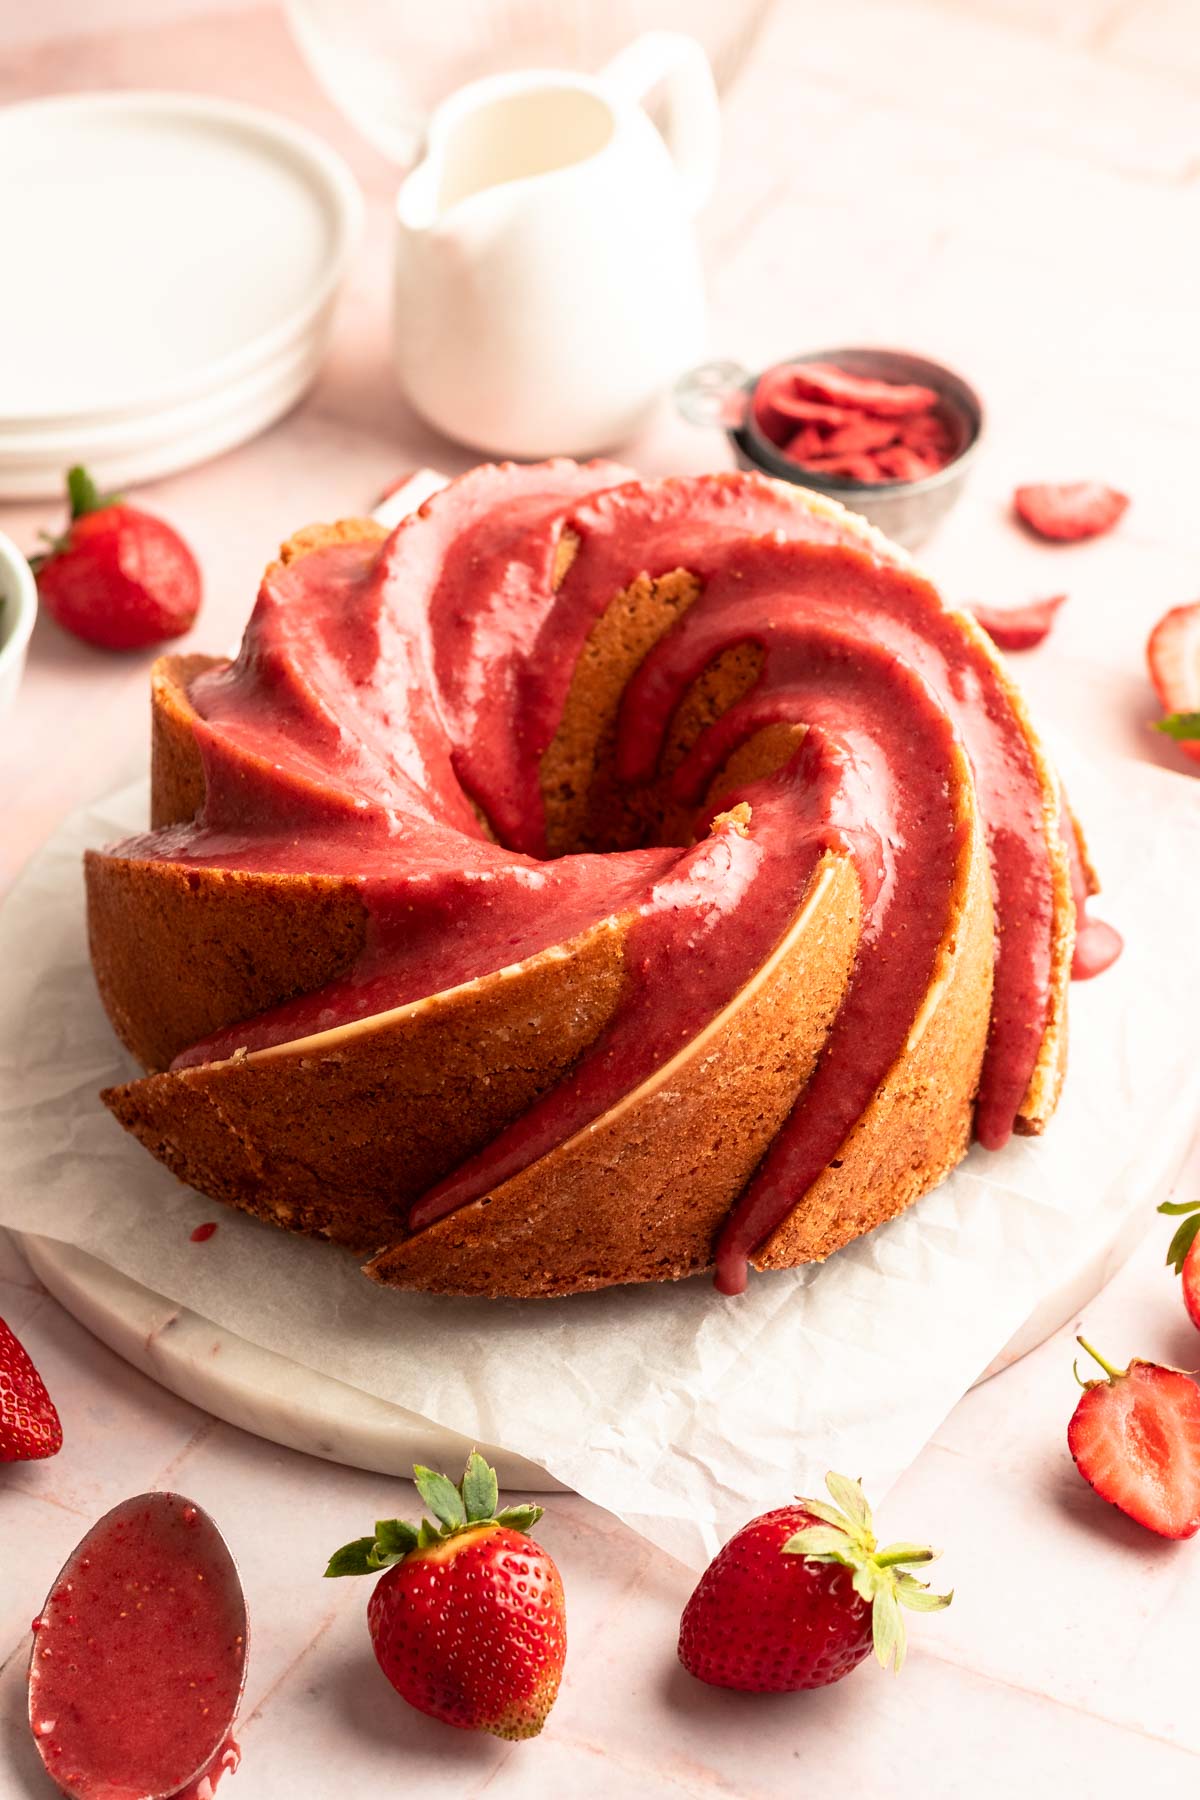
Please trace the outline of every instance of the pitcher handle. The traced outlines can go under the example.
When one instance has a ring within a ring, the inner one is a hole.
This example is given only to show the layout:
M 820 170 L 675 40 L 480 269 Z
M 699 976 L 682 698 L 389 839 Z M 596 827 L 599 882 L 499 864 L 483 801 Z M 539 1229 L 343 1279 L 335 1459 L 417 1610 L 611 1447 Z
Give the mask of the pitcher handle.
M 710 63 L 700 43 L 685 34 L 662 30 L 648 32 L 630 43 L 605 66 L 598 78 L 615 97 L 639 105 L 656 85 L 663 82 L 666 92 L 666 120 L 664 136 L 678 172 L 688 212 L 695 214 L 706 203 L 715 182 L 720 148 L 720 105 Z

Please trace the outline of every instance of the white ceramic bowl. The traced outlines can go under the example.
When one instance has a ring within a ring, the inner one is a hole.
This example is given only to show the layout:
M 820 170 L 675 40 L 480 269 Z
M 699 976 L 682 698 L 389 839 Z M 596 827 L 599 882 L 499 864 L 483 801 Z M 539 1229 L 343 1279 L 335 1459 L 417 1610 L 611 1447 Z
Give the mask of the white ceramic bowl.
M 36 581 L 28 562 L 8 537 L 0 532 L 0 717 L 10 708 L 15 698 L 25 664 L 26 654 L 37 611 Z

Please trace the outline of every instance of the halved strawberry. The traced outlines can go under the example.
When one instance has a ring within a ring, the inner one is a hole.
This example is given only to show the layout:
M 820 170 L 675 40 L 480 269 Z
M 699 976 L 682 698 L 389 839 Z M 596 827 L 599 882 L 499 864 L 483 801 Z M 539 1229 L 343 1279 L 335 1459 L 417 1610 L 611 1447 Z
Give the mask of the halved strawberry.
M 1200 1329 L 1200 1200 L 1191 1202 L 1175 1203 L 1165 1202 L 1157 1208 L 1161 1214 L 1181 1217 L 1182 1222 L 1174 1234 L 1168 1249 L 1166 1261 L 1181 1276 L 1183 1296 L 1186 1309 L 1193 1323 Z
M 1085 1382 L 1075 1370 L 1084 1392 L 1068 1427 L 1068 1444 L 1078 1469 L 1096 1492 L 1149 1530 L 1171 1539 L 1191 1538 L 1200 1530 L 1200 1387 L 1184 1372 L 1134 1358 L 1124 1370 L 1112 1366 L 1080 1336 L 1077 1341 L 1105 1372 L 1103 1378 Z
M 1006 651 L 1023 651 L 1039 646 L 1049 634 L 1058 610 L 1067 598 L 1065 593 L 1015 607 L 998 609 L 979 604 L 971 604 L 968 609 L 996 645 Z
M 1184 754 L 1200 763 L 1200 600 L 1169 610 L 1154 628 L 1147 643 L 1147 657 L 1151 679 L 1167 716 L 1154 726 L 1175 740 Z
M 63 1440 L 62 1428 L 57 1411 L 38 1372 L 21 1343 L 4 1321 L 0 1319 L 0 1463 L 41 1459 L 54 1455 L 60 1450 Z
M 1078 541 L 1104 534 L 1115 526 L 1130 504 L 1128 496 L 1102 483 L 1084 481 L 1072 483 L 1041 483 L 1019 486 L 1014 492 L 1013 503 L 1018 516 L 1037 536 L 1054 541 Z

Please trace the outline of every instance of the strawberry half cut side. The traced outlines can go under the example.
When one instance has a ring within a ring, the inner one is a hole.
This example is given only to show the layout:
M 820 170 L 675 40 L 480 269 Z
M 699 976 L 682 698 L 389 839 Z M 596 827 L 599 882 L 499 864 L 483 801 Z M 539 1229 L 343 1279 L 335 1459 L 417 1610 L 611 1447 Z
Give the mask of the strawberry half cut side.
M 1190 1538 L 1200 1530 L 1200 1387 L 1184 1372 L 1135 1358 L 1123 1370 L 1107 1362 L 1082 1336 L 1077 1341 L 1105 1372 L 1102 1377 L 1086 1381 L 1075 1371 L 1083 1391 L 1068 1428 L 1068 1446 L 1081 1474 L 1099 1495 L 1149 1530 L 1170 1539 Z
M 1151 632 L 1147 645 L 1147 659 L 1151 678 L 1166 717 L 1154 727 L 1173 739 L 1185 755 L 1200 763 L 1200 600 L 1168 611 Z
M 1200 1201 L 1178 1203 L 1164 1202 L 1157 1208 L 1161 1214 L 1179 1217 L 1181 1222 L 1173 1236 L 1167 1252 L 1166 1262 L 1181 1278 L 1185 1307 L 1193 1323 L 1200 1329 Z

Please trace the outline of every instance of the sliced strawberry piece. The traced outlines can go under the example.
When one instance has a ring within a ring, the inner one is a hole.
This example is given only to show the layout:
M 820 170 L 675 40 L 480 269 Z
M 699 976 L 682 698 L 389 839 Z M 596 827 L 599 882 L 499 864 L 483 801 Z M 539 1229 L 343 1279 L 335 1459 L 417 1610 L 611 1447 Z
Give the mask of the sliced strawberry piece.
M 1064 593 L 1017 607 L 998 609 L 979 604 L 971 604 L 968 609 L 997 646 L 1006 651 L 1023 651 L 1039 646 L 1050 633 L 1058 610 L 1068 597 Z
M 1115 526 L 1130 504 L 1128 496 L 1104 484 L 1092 481 L 1060 484 L 1047 483 L 1019 486 L 1014 492 L 1013 503 L 1018 516 L 1036 535 L 1051 541 L 1078 541 L 1104 534 Z
M 1168 611 L 1154 628 L 1147 644 L 1147 658 L 1152 681 L 1167 717 L 1155 727 L 1175 740 L 1184 754 L 1200 763 L 1200 600 Z
M 1166 1261 L 1181 1277 L 1185 1307 L 1193 1323 L 1200 1329 L 1200 1201 L 1180 1203 L 1163 1202 L 1157 1210 L 1164 1215 L 1180 1217 L 1182 1221 L 1174 1234 L 1168 1249 Z
M 1104 1378 L 1086 1382 L 1076 1375 L 1085 1390 L 1068 1427 L 1068 1444 L 1078 1469 L 1096 1492 L 1147 1529 L 1170 1539 L 1190 1538 L 1200 1530 L 1200 1388 L 1183 1372 L 1134 1358 L 1125 1370 L 1111 1366 L 1081 1337 L 1077 1340 L 1105 1372 Z
M 809 362 L 789 366 L 796 393 L 803 397 L 884 417 L 896 418 L 929 410 L 938 403 L 939 396 L 934 389 L 919 384 L 901 384 L 855 375 L 833 364 Z

